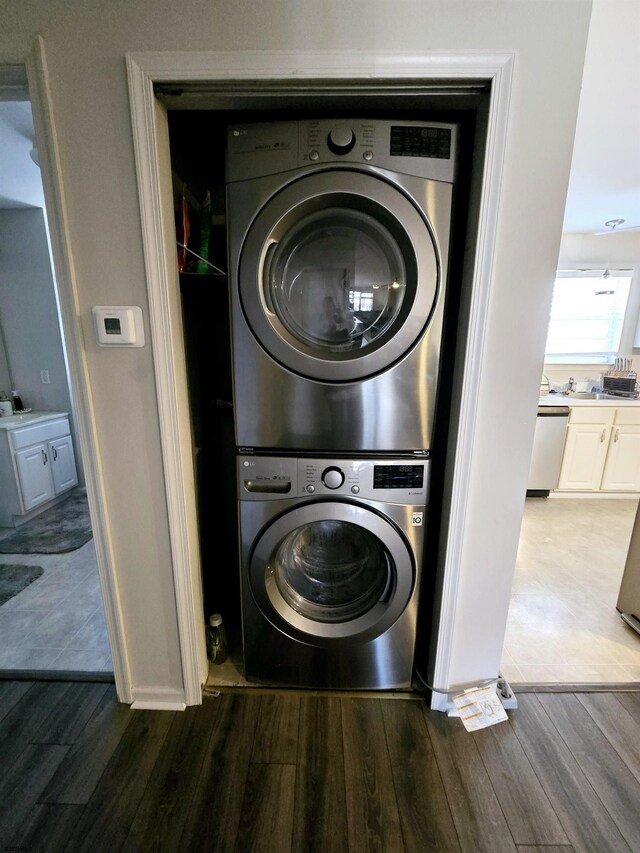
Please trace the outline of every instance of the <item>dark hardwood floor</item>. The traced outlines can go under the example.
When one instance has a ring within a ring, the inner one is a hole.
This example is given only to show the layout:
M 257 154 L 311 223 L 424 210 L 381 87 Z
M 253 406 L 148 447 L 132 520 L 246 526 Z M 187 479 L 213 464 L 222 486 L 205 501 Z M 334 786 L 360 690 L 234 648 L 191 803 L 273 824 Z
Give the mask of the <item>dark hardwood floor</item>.
M 0 850 L 55 851 L 270 851 L 277 853 L 308 851 L 384 851 L 389 853 L 437 851 L 551 853 L 574 851 L 640 851 L 640 692 L 519 694 L 519 710 L 510 712 L 508 722 L 470 735 L 458 720 L 430 711 L 422 700 L 240 691 L 205 697 L 202 705 L 181 713 L 134 711 L 116 702 L 112 684 L 1 681 L 0 692 Z

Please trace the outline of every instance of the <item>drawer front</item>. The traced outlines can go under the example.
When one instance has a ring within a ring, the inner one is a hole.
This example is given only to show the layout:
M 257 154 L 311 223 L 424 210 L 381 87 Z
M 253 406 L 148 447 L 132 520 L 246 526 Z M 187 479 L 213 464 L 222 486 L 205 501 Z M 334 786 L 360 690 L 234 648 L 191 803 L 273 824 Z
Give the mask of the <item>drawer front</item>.
M 14 450 L 19 450 L 28 446 L 61 437 L 70 433 L 68 418 L 59 418 L 53 420 L 39 423 L 18 429 L 12 430 L 10 439 Z
M 578 423 L 587 424 L 599 424 L 610 425 L 614 423 L 615 414 L 617 410 L 613 408 L 601 406 L 583 406 L 579 407 L 571 407 L 570 413 L 569 422 L 574 424 Z
M 616 411 L 615 424 L 620 425 L 640 425 L 640 403 L 636 406 L 631 406 L 618 408 Z

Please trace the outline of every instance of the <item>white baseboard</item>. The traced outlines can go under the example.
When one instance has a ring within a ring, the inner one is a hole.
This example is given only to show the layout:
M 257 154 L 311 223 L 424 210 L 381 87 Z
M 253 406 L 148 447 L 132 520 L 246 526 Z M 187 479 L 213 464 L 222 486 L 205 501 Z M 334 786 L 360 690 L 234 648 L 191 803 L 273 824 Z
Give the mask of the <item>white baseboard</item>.
M 184 711 L 187 707 L 183 690 L 158 687 L 152 688 L 132 689 L 132 693 L 133 701 L 130 708 L 137 710 L 151 710 Z

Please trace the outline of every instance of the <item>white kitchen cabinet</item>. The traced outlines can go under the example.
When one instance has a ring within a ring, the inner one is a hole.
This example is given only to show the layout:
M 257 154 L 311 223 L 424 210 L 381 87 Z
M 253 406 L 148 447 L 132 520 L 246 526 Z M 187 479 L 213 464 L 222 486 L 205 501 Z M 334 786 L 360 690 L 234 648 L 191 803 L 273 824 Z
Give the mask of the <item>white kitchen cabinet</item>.
M 600 489 L 601 482 L 606 458 L 611 426 L 605 423 L 583 424 L 570 424 L 567 428 L 563 458 L 558 488 L 562 490 L 577 491 L 595 491 Z
M 640 492 L 640 404 L 624 407 L 598 406 L 572 407 L 565 442 L 559 486 L 559 490 L 574 491 Z
M 614 425 L 611 436 L 601 484 L 601 490 L 608 491 L 640 491 L 640 425 Z
M 44 508 L 56 497 L 76 485 L 78 480 L 68 418 L 60 413 L 42 414 L 16 419 L 12 418 L 0 419 L 0 496 L 0 526 L 14 526 Z

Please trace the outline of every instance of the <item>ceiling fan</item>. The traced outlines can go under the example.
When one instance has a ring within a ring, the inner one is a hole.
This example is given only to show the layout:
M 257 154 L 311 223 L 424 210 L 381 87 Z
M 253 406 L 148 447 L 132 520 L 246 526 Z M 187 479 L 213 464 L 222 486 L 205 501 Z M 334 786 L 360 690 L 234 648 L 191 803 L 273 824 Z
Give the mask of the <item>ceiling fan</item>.
M 627 220 L 618 218 L 606 221 L 604 224 L 607 229 L 606 231 L 594 232 L 594 236 L 602 236 L 617 233 L 638 230 L 640 230 L 640 225 L 632 226 L 628 226 L 624 228 L 619 227 Z

